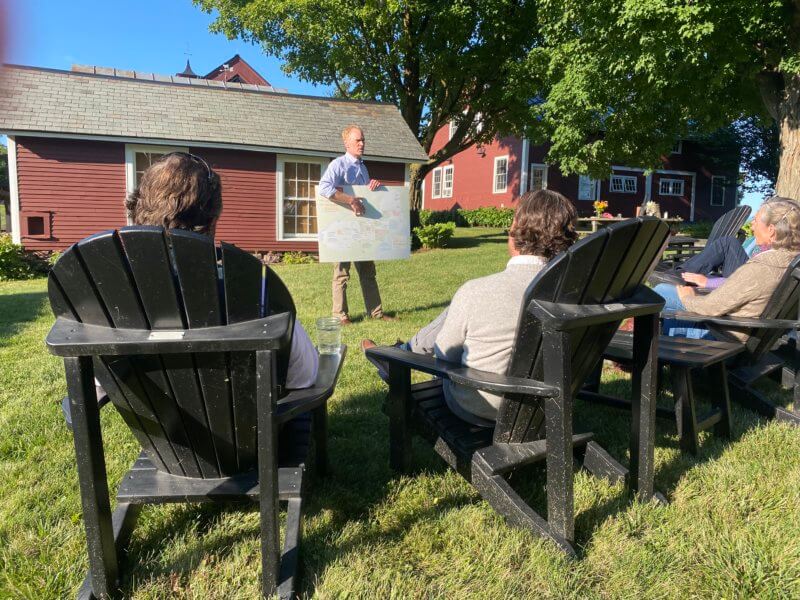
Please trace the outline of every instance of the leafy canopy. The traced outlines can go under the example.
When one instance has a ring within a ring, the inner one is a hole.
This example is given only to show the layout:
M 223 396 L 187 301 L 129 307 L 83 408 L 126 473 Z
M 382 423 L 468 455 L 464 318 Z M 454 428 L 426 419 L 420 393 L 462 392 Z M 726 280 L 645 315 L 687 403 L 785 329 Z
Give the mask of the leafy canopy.
M 613 0 L 540 0 L 543 45 L 532 49 L 528 58 L 529 68 L 544 68 L 552 88 L 544 101 L 530 106 L 531 121 L 547 124 L 539 133 L 552 139 L 551 159 L 558 160 L 565 171 L 605 175 L 612 160 L 656 167 L 659 155 L 667 153 L 674 140 L 698 133 L 709 133 L 738 120 L 776 114 L 779 109 L 778 91 L 786 78 L 795 76 L 800 68 L 797 48 L 798 34 L 792 0 Z

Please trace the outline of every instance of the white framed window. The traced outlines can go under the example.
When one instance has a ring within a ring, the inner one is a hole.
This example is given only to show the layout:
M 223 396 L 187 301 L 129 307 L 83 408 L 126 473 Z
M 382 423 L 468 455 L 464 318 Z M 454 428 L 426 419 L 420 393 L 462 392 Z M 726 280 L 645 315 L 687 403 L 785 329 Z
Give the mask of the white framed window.
M 278 157 L 276 169 L 278 228 L 279 239 L 306 238 L 315 239 L 317 235 L 316 190 L 323 172 L 329 161 L 325 158 L 286 155 Z
M 710 205 L 713 206 L 725 206 L 726 188 L 727 178 L 724 176 L 712 176 L 711 194 Z
M 504 193 L 507 191 L 508 179 L 508 155 L 495 157 L 494 162 L 493 185 L 493 193 Z
M 597 188 L 598 190 L 598 181 L 586 175 L 579 175 L 578 196 L 579 200 L 593 201 L 597 199 L 598 195 Z
M 544 189 L 547 189 L 547 181 L 548 169 L 547 165 L 538 163 L 530 163 L 529 186 L 529 191 L 536 191 Z
M 612 192 L 619 193 L 624 193 L 628 194 L 637 192 L 637 178 L 633 176 L 612 175 L 610 185 Z
M 446 198 L 450 198 L 453 196 L 454 178 L 454 169 L 453 165 L 449 165 L 442 168 L 442 188 L 441 197 Z
M 126 144 L 125 148 L 126 164 L 126 189 L 128 193 L 133 192 L 136 188 L 143 172 L 164 155 L 174 152 L 189 152 L 189 147 L 150 145 L 146 145 Z
M 432 198 L 436 199 L 442 197 L 442 168 L 438 167 L 433 170 L 432 175 Z
M 682 152 L 682 140 L 677 140 L 674 144 L 671 150 L 671 154 L 681 154 Z
M 683 196 L 684 192 L 684 179 L 679 179 L 661 178 L 659 181 L 659 195 L 666 196 Z
M 453 120 L 449 121 L 449 126 L 448 139 L 452 139 L 456 131 L 457 127 L 457 123 Z

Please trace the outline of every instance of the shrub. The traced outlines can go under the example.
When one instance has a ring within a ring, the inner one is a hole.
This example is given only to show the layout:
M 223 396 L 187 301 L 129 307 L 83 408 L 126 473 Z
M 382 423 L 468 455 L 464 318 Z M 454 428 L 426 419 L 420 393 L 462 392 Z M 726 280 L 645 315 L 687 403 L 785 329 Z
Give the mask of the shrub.
M 14 280 L 29 279 L 46 272 L 46 268 L 42 261 L 35 256 L 26 252 L 21 245 L 13 243 L 10 235 L 6 234 L 0 234 L 0 280 Z
M 708 221 L 698 221 L 693 223 L 688 223 L 682 224 L 679 228 L 679 233 L 686 236 L 698 238 L 707 239 L 713 226 L 713 223 Z
M 510 228 L 513 218 L 514 210 L 510 208 L 485 207 L 474 209 L 459 209 L 458 213 L 465 222 L 474 227 L 491 227 Z
M 456 226 L 463 226 L 465 222 L 456 209 L 444 210 L 436 211 L 424 209 L 419 211 L 420 224 L 423 226 L 440 223 L 454 222 Z
M 741 228 L 744 232 L 744 233 L 747 238 L 752 237 L 753 237 L 752 220 L 750 220 Z
M 442 248 L 446 246 L 450 238 L 453 236 L 456 226 L 454 222 L 449 222 L 445 223 L 436 223 L 414 228 L 414 233 L 418 236 L 424 248 Z
M 314 257 L 299 251 L 295 252 L 284 252 L 282 262 L 286 264 L 310 264 L 315 262 Z

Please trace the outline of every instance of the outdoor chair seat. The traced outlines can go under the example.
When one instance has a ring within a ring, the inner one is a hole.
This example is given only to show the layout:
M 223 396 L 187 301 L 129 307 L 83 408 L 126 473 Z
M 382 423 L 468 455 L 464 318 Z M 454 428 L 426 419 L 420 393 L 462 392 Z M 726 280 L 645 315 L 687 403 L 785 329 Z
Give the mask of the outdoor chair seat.
M 573 459 L 577 456 L 588 471 L 614 481 L 627 480 L 642 499 L 653 499 L 653 433 L 655 418 L 655 372 L 658 337 L 656 333 L 657 314 L 663 307 L 663 299 L 642 284 L 661 256 L 669 232 L 665 222 L 647 216 L 613 224 L 586 237 L 550 261 L 529 286 L 523 300 L 510 364 L 505 374 L 487 372 L 391 346 L 367 349 L 367 356 L 387 365 L 389 390 L 386 411 L 389 416 L 391 467 L 402 472 L 408 470 L 412 433 L 426 439 L 446 463 L 468 480 L 488 503 L 510 523 L 554 542 L 564 552 L 574 555 Z M 573 399 L 623 319 L 633 318 L 637 326 L 635 360 L 637 413 L 631 420 L 630 465 L 628 470 L 592 440 L 592 433 L 573 434 Z M 494 428 L 477 427 L 462 420 L 449 409 L 443 396 L 443 380 L 503 396 Z M 511 486 L 507 477 L 518 468 L 540 461 L 546 461 L 547 517 L 539 516 Z M 411 385 L 412 369 L 438 377 L 432 381 Z

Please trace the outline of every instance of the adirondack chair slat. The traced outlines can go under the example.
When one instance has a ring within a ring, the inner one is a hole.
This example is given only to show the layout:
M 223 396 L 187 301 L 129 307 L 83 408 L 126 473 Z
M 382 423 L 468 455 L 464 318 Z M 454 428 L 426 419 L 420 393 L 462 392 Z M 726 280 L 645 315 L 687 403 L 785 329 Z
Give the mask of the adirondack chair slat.
M 169 238 L 171 243 L 175 267 L 181 290 L 189 329 L 225 325 L 225 311 L 218 282 L 218 271 L 216 251 L 211 239 L 206 236 L 180 231 L 171 231 Z M 215 453 L 221 475 L 229 475 L 239 470 L 235 448 L 234 421 L 232 411 L 229 357 L 221 353 L 195 354 L 194 361 L 201 389 L 201 395 Z
M 153 439 L 161 459 L 168 469 L 182 475 L 200 476 L 199 468 L 178 407 L 176 403 L 159 357 L 154 355 L 145 355 L 122 361 L 106 362 L 109 369 L 115 372 L 115 366 L 122 366 L 115 374 L 123 389 L 135 390 L 131 393 L 122 392 L 130 397 L 129 405 L 141 398 L 139 423 L 146 420 L 160 425 L 163 436 L 155 429 Z M 115 232 L 106 232 L 78 243 L 77 247 L 83 262 L 105 305 L 114 327 L 126 329 L 147 329 L 151 327 L 120 240 Z M 150 274 L 155 274 L 159 266 L 168 273 L 166 265 L 151 265 Z M 163 278 L 163 272 L 156 276 Z
M 225 295 L 226 320 L 230 324 L 264 317 L 263 296 L 263 266 L 257 258 L 231 245 L 223 243 L 221 247 Z M 238 469 L 243 470 L 255 466 L 257 433 L 257 416 L 254 404 L 250 401 L 256 389 L 255 368 L 255 357 L 253 353 L 239 352 L 230 354 L 231 371 L 230 376 L 235 442 Z

